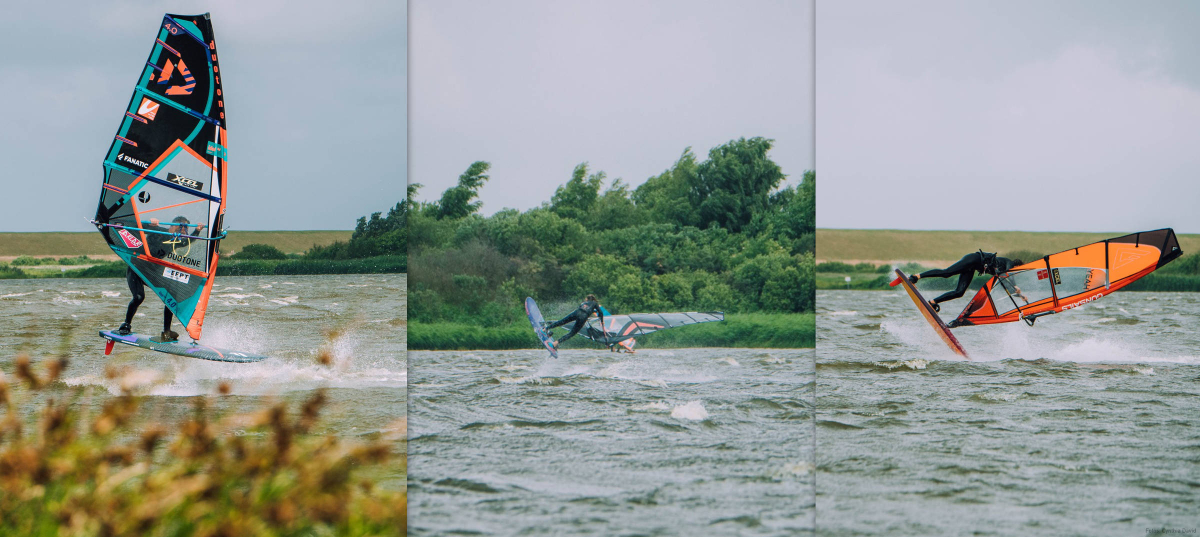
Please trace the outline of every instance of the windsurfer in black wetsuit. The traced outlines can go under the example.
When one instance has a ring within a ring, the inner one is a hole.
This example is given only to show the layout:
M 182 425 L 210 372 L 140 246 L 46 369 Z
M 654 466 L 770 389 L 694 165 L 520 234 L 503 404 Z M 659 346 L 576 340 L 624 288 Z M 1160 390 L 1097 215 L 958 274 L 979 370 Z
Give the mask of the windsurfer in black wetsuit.
M 919 279 L 929 277 L 949 278 L 957 275 L 959 278 L 956 288 L 929 301 L 930 306 L 936 311 L 940 311 L 939 303 L 959 298 L 964 295 L 976 273 L 992 275 L 1002 274 L 1024 263 L 1019 259 L 1010 259 L 999 256 L 995 253 L 987 253 L 980 251 L 966 255 L 948 268 L 929 270 L 909 277 L 910 283 L 916 284 Z
M 544 327 L 548 334 L 553 329 L 566 324 L 566 323 L 574 321 L 575 323 L 567 334 L 557 340 L 554 344 L 555 348 L 565 341 L 576 335 L 586 324 L 591 315 L 598 314 L 602 327 L 604 322 L 604 312 L 594 294 L 588 294 L 583 302 L 579 305 L 577 309 L 558 321 L 547 325 Z
M 131 322 L 137 310 L 145 297 L 144 283 L 131 267 L 127 267 L 126 278 L 132 297 L 127 307 L 125 321 L 118 329 L 117 333 L 121 335 L 129 335 L 131 331 Z M 161 342 L 171 342 L 178 341 L 178 334 L 170 329 L 173 317 L 169 308 L 164 305 L 164 328 L 160 338 Z
M 159 233 L 149 233 L 148 241 L 152 237 L 153 243 L 158 245 L 157 250 L 164 251 L 165 245 L 175 245 L 179 241 L 188 241 L 192 240 L 175 236 L 189 234 L 189 220 L 183 216 L 176 216 L 165 230 L 159 226 L 159 221 L 152 219 L 146 229 L 152 231 L 164 231 L 175 235 L 164 235 Z M 137 310 L 145 297 L 144 283 L 131 267 L 127 267 L 126 278 L 132 297 L 127 307 L 126 321 L 118 328 L 117 334 L 128 335 L 131 331 L 131 322 Z M 168 307 L 164 305 L 164 314 L 163 331 L 159 338 L 159 342 L 174 342 L 178 341 L 179 334 L 170 329 L 173 319 L 172 313 Z M 204 227 L 202 223 L 197 228 L 197 232 Z

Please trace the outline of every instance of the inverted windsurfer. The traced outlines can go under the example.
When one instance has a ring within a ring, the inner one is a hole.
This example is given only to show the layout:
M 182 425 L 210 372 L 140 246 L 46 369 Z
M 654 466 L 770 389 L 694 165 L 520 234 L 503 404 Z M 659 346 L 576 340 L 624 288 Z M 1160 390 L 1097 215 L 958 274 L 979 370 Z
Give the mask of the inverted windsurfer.
M 910 283 L 915 284 L 919 279 L 927 277 L 949 278 L 957 275 L 959 278 L 956 288 L 929 301 L 930 306 L 936 311 L 940 311 L 939 303 L 959 298 L 965 294 L 976 272 L 993 276 L 1007 272 L 1013 268 L 1024 263 L 1019 259 L 1010 259 L 999 256 L 995 253 L 987 253 L 980 251 L 966 255 L 948 268 L 929 270 L 909 277 Z M 1016 294 L 1020 297 L 1020 291 L 1018 287 Z
M 553 343 L 556 348 L 564 342 L 577 334 L 586 324 L 591 315 L 598 314 L 602 327 L 604 322 L 604 311 L 594 294 L 588 294 L 585 299 L 576 309 L 566 316 L 558 321 L 547 325 L 544 328 L 549 335 L 551 330 L 574 320 L 574 324 L 568 333 Z
M 118 329 L 117 333 L 121 335 L 129 335 L 131 331 L 131 322 L 137 310 L 145 298 L 144 283 L 131 267 L 127 267 L 126 278 L 132 297 L 127 307 L 125 321 Z M 178 340 L 178 334 L 170 330 L 173 316 L 169 308 L 164 305 L 164 317 L 163 332 L 160 338 L 162 342 L 174 342 Z

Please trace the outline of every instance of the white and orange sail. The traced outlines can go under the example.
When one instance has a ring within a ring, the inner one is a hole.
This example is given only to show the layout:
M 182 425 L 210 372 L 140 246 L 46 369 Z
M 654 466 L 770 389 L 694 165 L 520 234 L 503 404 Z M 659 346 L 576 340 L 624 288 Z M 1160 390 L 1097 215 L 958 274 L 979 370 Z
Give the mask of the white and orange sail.
M 1031 325 L 1038 317 L 1062 312 L 1099 299 L 1132 283 L 1182 255 L 1175 233 L 1170 227 L 1112 238 L 1049 255 L 995 276 L 978 291 L 964 310 L 949 326 L 953 327 L 1001 323 L 1023 320 Z

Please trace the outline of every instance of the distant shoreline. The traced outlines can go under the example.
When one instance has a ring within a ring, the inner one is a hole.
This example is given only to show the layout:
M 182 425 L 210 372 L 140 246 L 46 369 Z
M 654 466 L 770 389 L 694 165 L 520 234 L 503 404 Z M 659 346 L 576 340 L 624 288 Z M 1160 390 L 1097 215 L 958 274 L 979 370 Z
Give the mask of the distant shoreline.
M 116 261 L 116 257 L 97 231 L 80 232 L 0 232 L 0 263 L 9 263 L 17 257 L 26 256 L 41 258 L 50 257 L 55 258 L 85 256 L 104 261 Z M 265 244 L 273 246 L 286 253 L 303 253 L 314 245 L 325 246 L 338 241 L 347 242 L 351 237 L 354 230 L 242 231 L 232 229 L 226 239 L 221 240 L 221 251 L 226 254 L 235 252 L 249 244 Z
M 397 255 L 338 260 L 310 259 L 261 260 L 223 260 L 218 263 L 216 276 L 315 275 L 326 274 L 394 274 L 407 272 L 407 256 Z M 33 267 L 13 267 L 0 265 L 0 279 L 85 278 L 125 278 L 126 265 L 118 260 L 88 266 Z

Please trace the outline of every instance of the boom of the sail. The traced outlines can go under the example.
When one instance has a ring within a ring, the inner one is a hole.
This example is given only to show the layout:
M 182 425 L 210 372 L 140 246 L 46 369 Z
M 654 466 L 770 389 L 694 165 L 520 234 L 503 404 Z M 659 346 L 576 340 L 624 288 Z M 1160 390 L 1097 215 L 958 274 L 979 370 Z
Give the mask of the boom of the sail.
M 218 249 L 227 194 L 227 158 L 226 121 L 216 44 L 208 14 L 187 16 L 166 14 L 158 28 L 149 57 L 141 69 L 134 91 L 103 163 L 103 181 L 95 222 L 111 249 L 142 279 L 178 318 L 193 339 L 200 338 L 207 303 L 219 257 Z
M 1038 317 L 1069 310 L 1098 299 L 1134 282 L 1182 255 L 1176 236 L 1171 227 L 1112 238 L 1056 253 L 1016 267 L 994 277 L 980 289 L 960 315 L 950 323 L 950 327 L 1010 322 L 1023 319 L 1031 324 Z
M 610 345 L 665 329 L 700 323 L 724 321 L 724 312 L 681 312 L 679 313 L 643 313 L 612 315 L 605 315 L 603 329 L 598 317 L 589 318 L 584 335 L 589 338 L 601 343 Z

